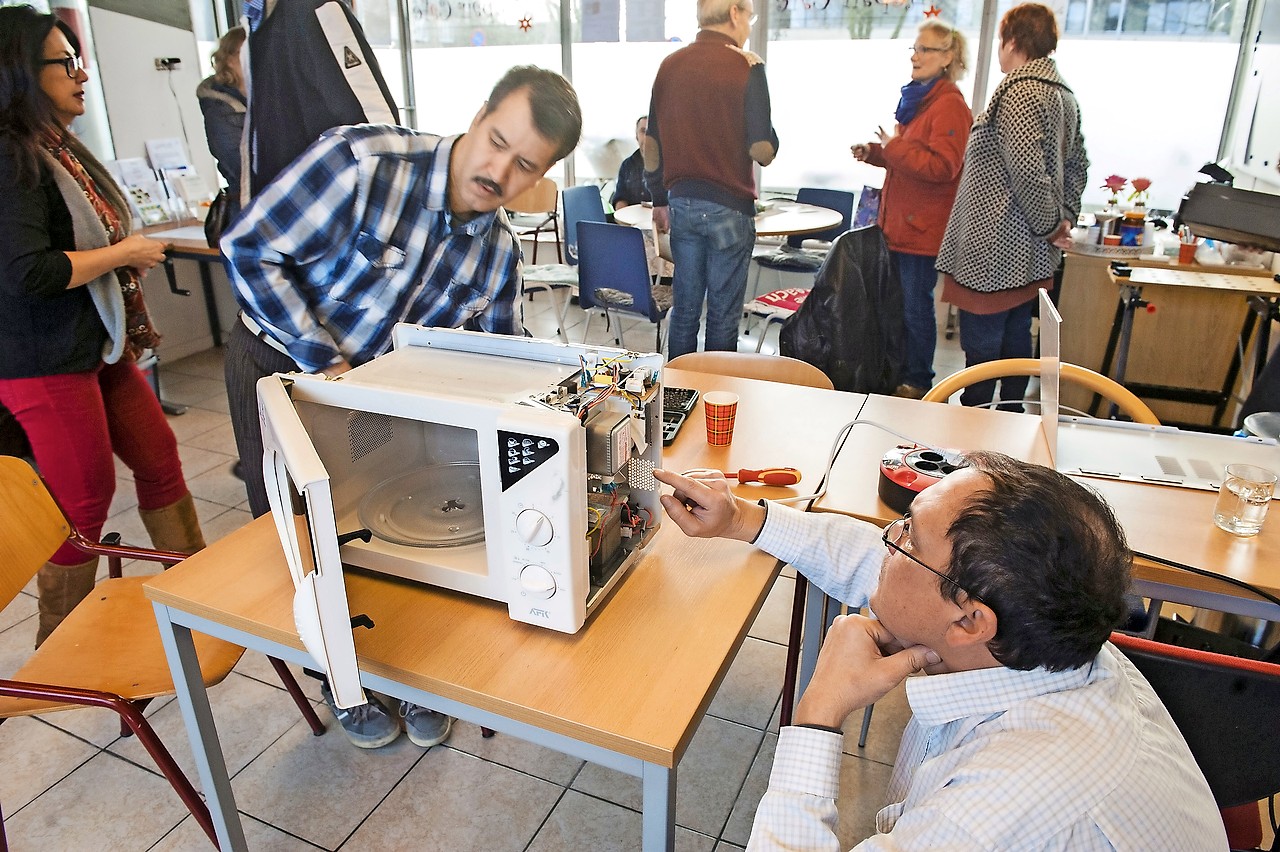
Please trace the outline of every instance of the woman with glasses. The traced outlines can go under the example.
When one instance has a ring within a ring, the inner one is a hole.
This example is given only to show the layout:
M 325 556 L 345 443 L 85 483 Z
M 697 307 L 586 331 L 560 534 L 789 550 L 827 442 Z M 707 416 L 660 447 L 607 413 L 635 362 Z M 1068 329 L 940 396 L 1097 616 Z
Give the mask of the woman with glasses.
M 204 546 L 192 499 L 183 477 L 175 439 L 155 397 L 135 363 L 139 354 L 159 341 L 143 303 L 140 276 L 164 258 L 163 244 L 131 233 L 131 216 L 126 200 L 105 169 L 68 127 L 84 111 L 86 72 L 77 37 L 68 25 L 29 6 L 0 8 L 0 187 L 0 331 L 0 403 L 14 414 L 28 436 L 37 465 L 55 497 L 82 533 L 96 541 L 107 518 L 116 483 L 113 454 L 132 471 L 140 514 L 155 547 L 191 553 Z M 98 561 L 64 544 L 39 571 L 39 644 L 93 587 Z
M 999 64 L 1006 76 L 995 89 L 984 112 L 975 119 L 967 149 L 964 172 L 938 256 L 937 267 L 943 276 L 943 298 L 958 308 L 962 349 L 968 366 L 1000 359 L 1032 356 L 1030 329 L 1038 288 L 1049 288 L 1079 211 L 1088 168 L 1079 105 L 1050 55 L 1057 48 L 1058 30 L 1053 10 L 1038 3 L 1023 3 L 1006 12 L 999 26 Z M 1001 381 L 1002 409 L 1020 411 L 1029 379 L 1020 376 Z M 962 404 L 976 406 L 992 402 L 996 380 L 974 383 L 961 394 Z
M 879 130 L 876 141 L 850 146 L 855 158 L 886 169 L 879 210 L 879 221 L 903 290 L 906 364 L 896 395 L 920 399 L 932 384 L 936 333 L 934 287 L 937 276 L 934 263 L 960 178 L 972 114 L 955 82 L 962 78 L 967 67 L 965 38 L 959 31 L 938 19 L 927 19 L 920 27 L 911 50 L 911 80 L 901 90 L 894 134 Z

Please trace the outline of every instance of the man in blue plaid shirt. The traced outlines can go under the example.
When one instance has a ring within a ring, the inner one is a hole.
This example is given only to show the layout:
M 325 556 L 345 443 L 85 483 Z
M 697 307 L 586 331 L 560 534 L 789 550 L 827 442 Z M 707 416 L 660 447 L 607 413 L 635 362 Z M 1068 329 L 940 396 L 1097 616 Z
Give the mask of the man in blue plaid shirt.
M 520 313 L 521 265 L 519 242 L 502 205 L 531 186 L 578 144 L 582 114 L 573 88 L 561 75 L 528 65 L 509 70 L 492 91 L 465 134 L 445 138 L 388 125 L 341 126 L 326 132 L 263 190 L 225 234 L 220 245 L 242 315 L 227 340 L 225 354 L 230 414 L 252 514 L 259 517 L 270 510 L 262 473 L 262 439 L 255 383 L 269 374 L 299 370 L 338 375 L 390 350 L 393 325 L 402 322 L 523 335 Z M 382 746 L 398 736 L 400 726 L 376 703 L 339 711 L 330 703 L 352 742 L 367 749 Z M 448 736 L 447 718 L 422 708 L 401 709 L 412 740 L 425 747 Z M 440 732 L 414 738 L 419 714 L 431 714 L 426 726 Z

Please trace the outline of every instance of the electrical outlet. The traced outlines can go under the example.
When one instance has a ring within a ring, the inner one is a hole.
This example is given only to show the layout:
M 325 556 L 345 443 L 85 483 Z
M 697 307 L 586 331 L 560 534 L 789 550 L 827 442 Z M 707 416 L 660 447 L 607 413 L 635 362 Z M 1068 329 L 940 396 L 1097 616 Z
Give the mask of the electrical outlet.
M 181 63 L 181 59 L 177 57 L 157 57 L 154 61 L 156 70 L 167 71 L 179 70 Z

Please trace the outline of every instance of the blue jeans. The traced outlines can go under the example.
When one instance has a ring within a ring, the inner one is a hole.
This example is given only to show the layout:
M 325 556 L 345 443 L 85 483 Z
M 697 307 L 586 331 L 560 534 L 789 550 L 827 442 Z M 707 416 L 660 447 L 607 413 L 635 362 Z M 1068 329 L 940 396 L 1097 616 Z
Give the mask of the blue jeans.
M 754 218 L 718 204 L 698 199 L 671 197 L 669 201 L 671 228 L 671 249 L 674 262 L 673 297 L 668 340 L 668 359 L 697 350 L 697 341 L 704 298 L 707 306 L 706 350 L 736 351 L 749 265 L 755 238 Z
M 1004 312 L 982 315 L 959 311 L 959 323 L 962 348 L 966 356 L 966 367 L 999 359 L 1032 356 L 1030 325 L 1036 302 L 1035 298 Z M 1022 404 L 1029 382 L 1029 376 L 1001 378 L 1001 399 L 1010 401 L 997 407 L 1001 410 L 1020 412 L 1024 410 Z M 993 379 L 969 385 L 961 394 L 961 404 L 968 406 L 979 406 L 991 402 L 997 381 Z
M 901 382 L 917 388 L 928 389 L 932 384 L 937 332 L 934 293 L 937 276 L 934 257 L 891 252 L 891 256 L 896 266 L 903 296 L 905 342 L 906 357 Z

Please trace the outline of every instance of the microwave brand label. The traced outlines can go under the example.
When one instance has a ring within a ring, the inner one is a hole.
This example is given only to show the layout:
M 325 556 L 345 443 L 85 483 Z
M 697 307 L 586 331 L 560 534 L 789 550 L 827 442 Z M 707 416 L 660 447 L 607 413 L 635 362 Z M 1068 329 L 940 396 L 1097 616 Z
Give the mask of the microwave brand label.
M 500 476 L 502 489 L 504 492 L 533 470 L 556 454 L 559 448 L 556 441 L 548 437 L 498 430 Z

